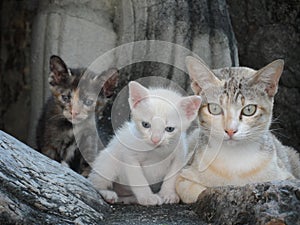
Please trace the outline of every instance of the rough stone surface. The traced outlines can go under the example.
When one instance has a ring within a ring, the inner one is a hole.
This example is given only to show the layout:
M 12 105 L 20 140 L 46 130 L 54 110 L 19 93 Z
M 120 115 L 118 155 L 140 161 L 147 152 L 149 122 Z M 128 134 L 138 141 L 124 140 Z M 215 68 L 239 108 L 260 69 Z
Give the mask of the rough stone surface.
M 144 207 L 146 206 L 130 205 L 126 206 L 120 205 L 113 206 L 113 213 L 105 219 L 105 223 L 115 225 L 124 224 L 137 225 L 142 224 L 149 225 L 153 224 L 170 225 L 206 225 L 207 223 L 203 221 L 195 211 L 193 205 L 175 204 L 170 205 L 154 206 Z
M 285 65 L 283 74 L 280 80 L 280 84 L 279 91 L 275 98 L 274 121 L 272 127 L 276 135 L 284 144 L 292 146 L 300 152 L 300 66 L 299 62 L 300 50 L 300 2 L 297 0 L 286 1 L 274 0 L 256 0 L 252 1 L 242 0 L 227 0 L 231 20 L 238 44 L 240 65 L 251 67 L 258 69 L 276 59 L 281 58 L 285 60 Z
M 198 201 L 195 205 L 195 209 L 198 214 L 204 221 L 210 224 L 270 224 L 282 224 L 291 225 L 300 224 L 300 180 L 296 180 L 292 181 L 284 181 L 259 184 L 251 184 L 241 187 L 221 187 L 211 188 L 206 190 L 200 194 Z
M 100 195 L 85 178 L 75 173 L 70 169 L 65 167 L 41 154 L 3 132 L 0 130 L 0 224 L 96 224 L 102 221 L 109 212 L 110 208 L 102 199 Z

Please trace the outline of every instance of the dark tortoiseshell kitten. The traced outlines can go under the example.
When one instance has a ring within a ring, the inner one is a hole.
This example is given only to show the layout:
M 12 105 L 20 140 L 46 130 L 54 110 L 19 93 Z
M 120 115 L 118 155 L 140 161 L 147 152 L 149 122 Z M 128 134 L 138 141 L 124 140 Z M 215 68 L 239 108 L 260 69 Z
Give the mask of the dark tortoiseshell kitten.
M 90 173 L 90 168 L 89 164 L 93 161 L 99 149 L 98 144 L 98 137 L 92 128 L 95 124 L 95 120 L 101 118 L 103 110 L 108 99 L 113 94 L 118 81 L 118 71 L 115 69 L 110 69 L 97 76 L 94 73 L 78 69 L 78 70 L 69 69 L 61 58 L 57 56 L 50 56 L 50 63 L 49 86 L 51 91 L 51 95 L 45 105 L 37 127 L 36 137 L 38 150 L 49 157 L 69 167 L 86 177 Z

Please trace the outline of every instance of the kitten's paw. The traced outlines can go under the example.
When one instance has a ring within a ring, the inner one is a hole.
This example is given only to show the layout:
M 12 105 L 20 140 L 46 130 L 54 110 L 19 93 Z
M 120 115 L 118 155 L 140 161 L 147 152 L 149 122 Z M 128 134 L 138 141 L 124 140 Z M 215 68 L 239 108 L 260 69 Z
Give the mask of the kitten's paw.
M 157 194 L 149 194 L 151 195 L 147 195 L 142 197 L 137 198 L 138 203 L 141 205 L 146 205 L 144 206 L 151 205 L 159 205 L 163 204 L 163 201 L 161 197 Z
M 117 202 L 118 200 L 118 196 L 116 192 L 109 190 L 101 190 L 100 193 L 105 200 L 107 202 L 111 204 L 113 204 Z
M 179 203 L 180 199 L 178 195 L 174 192 L 169 192 L 171 193 L 159 193 L 159 194 L 161 197 L 163 201 L 163 203 L 168 204 Z

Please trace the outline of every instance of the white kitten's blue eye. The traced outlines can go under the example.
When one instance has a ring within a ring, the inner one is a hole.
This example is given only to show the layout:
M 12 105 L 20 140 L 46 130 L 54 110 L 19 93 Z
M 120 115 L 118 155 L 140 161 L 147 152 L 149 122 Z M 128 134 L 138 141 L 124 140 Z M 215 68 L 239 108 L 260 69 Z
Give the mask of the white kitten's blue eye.
M 209 110 L 210 114 L 215 115 L 220 115 L 223 111 L 220 105 L 213 103 L 209 103 L 208 106 L 208 112 Z
M 150 128 L 151 126 L 151 124 L 147 122 L 142 121 L 142 126 L 145 128 Z
M 242 109 L 242 115 L 249 116 L 250 116 L 254 115 L 257 109 L 257 105 L 251 104 L 250 104 L 246 106 Z
M 172 132 L 176 129 L 173 127 L 167 127 L 166 126 L 165 131 L 170 132 Z

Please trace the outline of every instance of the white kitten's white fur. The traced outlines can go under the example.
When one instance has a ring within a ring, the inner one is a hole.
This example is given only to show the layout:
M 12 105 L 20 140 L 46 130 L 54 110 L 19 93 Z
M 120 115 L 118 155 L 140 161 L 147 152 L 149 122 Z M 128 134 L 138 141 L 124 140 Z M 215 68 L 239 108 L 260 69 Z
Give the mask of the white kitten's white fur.
M 93 165 L 93 170 L 89 177 L 94 186 L 98 189 L 104 198 L 111 203 L 123 201 L 127 202 L 136 202 L 143 205 L 159 205 L 163 203 L 174 203 L 179 202 L 179 198 L 175 190 L 175 183 L 178 171 L 184 166 L 187 160 L 187 153 L 186 136 L 185 132 L 197 115 L 201 100 L 198 96 L 183 97 L 175 91 L 159 88 L 148 89 L 133 81 L 129 83 L 129 103 L 131 111 L 131 121 L 126 123 L 117 131 L 115 136 L 106 148 L 97 157 Z M 158 194 L 153 193 L 149 185 L 158 183 L 162 182 L 160 190 Z M 131 197 L 125 198 L 126 194 Z

